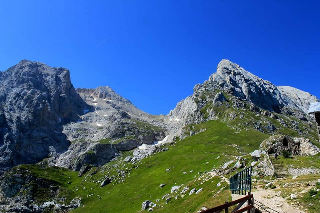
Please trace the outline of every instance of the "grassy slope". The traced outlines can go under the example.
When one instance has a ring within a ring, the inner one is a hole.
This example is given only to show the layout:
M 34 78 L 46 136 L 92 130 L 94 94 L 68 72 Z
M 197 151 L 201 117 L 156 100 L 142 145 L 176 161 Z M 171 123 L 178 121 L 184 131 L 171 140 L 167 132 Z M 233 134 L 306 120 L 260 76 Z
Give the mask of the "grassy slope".
M 246 154 L 258 148 L 261 141 L 269 136 L 254 130 L 237 132 L 229 127 L 225 124 L 218 121 L 211 121 L 200 124 L 197 128 L 207 130 L 198 134 L 177 142 L 173 145 L 166 145 L 170 150 L 158 153 L 144 159 L 137 164 L 127 163 L 121 160 L 132 152 L 125 152 L 121 158 L 111 162 L 100 168 L 93 168 L 82 177 L 78 177 L 76 172 L 71 171 L 59 168 L 43 168 L 39 165 L 21 165 L 20 168 L 27 169 L 37 176 L 57 181 L 61 187 L 61 193 L 60 197 L 67 197 L 68 202 L 74 197 L 80 197 L 83 207 L 74 210 L 74 212 L 137 212 L 141 211 L 141 205 L 143 201 L 150 200 L 154 202 L 158 199 L 157 206 L 154 210 L 156 212 L 194 212 L 200 209 L 204 205 L 211 207 L 221 204 L 231 199 L 227 184 L 223 181 L 221 186 L 217 187 L 217 183 L 221 181 L 220 177 L 215 177 L 204 180 L 199 179 L 200 176 L 213 169 L 232 159 L 236 156 Z M 111 176 L 119 177 L 120 171 L 125 171 L 126 175 L 124 178 L 118 178 L 108 185 L 101 188 L 100 184 L 106 175 Z M 184 197 L 179 196 L 175 199 L 176 194 L 171 194 L 171 187 L 184 184 L 179 191 L 188 185 L 189 189 Z M 193 188 L 199 189 L 203 188 L 202 192 L 198 194 L 189 195 L 189 191 Z M 165 194 L 169 194 L 172 198 L 167 205 L 162 198 Z M 162 188 L 158 187 L 162 183 L 167 184 Z M 240 145 L 235 149 L 234 144 Z M 94 174 L 90 174 L 94 171 L 98 171 Z M 166 171 L 169 167 L 171 171 Z M 217 190 L 221 190 L 218 195 Z
M 216 168 L 224 162 L 228 161 L 236 155 L 239 155 L 239 150 L 234 149 L 231 145 L 237 143 L 241 148 L 240 153 L 247 153 L 257 149 L 261 141 L 267 137 L 265 134 L 255 131 L 236 133 L 221 122 L 215 121 L 211 121 L 202 124 L 207 130 L 194 136 L 190 137 L 178 142 L 175 146 L 170 146 L 168 151 L 159 153 L 148 158 L 142 160 L 138 168 L 132 170 L 130 176 L 127 177 L 125 182 L 114 185 L 110 184 L 102 188 L 95 186 L 92 192 L 95 195 L 82 201 L 86 207 L 77 209 L 73 212 L 138 212 L 141 208 L 141 203 L 146 200 L 150 200 L 154 202 L 170 192 L 172 186 L 182 184 L 197 187 L 198 183 L 193 181 L 195 177 L 199 176 L 197 172 L 204 172 Z M 192 212 L 200 208 L 202 204 L 207 203 L 214 204 L 210 200 L 217 189 L 216 184 L 220 179 L 213 179 L 212 182 L 205 183 L 204 191 L 197 195 L 184 197 L 170 202 L 163 209 L 159 209 L 159 212 L 165 212 L 174 209 L 174 212 Z M 92 198 L 98 194 L 103 198 L 101 200 Z M 166 186 L 162 188 L 158 186 L 164 182 Z M 169 173 L 165 170 L 170 168 Z M 187 171 L 187 175 L 182 173 Z M 127 167 L 131 166 L 129 162 Z M 216 159 L 219 155 L 220 158 Z
M 37 176 L 58 182 L 61 187 L 60 197 L 66 197 L 69 203 L 74 197 L 81 197 L 83 207 L 74 210 L 74 212 L 140 212 L 142 202 L 146 200 L 156 201 L 160 199 L 154 212 L 195 212 L 203 206 L 212 207 L 223 203 L 231 199 L 227 184 L 217 187 L 217 183 L 221 181 L 220 177 L 215 177 L 204 181 L 198 178 L 206 172 L 218 167 L 238 155 L 243 155 L 249 153 L 258 148 L 261 141 L 269 136 L 254 130 L 243 131 L 233 130 L 224 123 L 217 121 L 209 121 L 192 127 L 196 132 L 202 129 L 206 129 L 205 131 L 177 142 L 175 145 L 166 145 L 170 150 L 155 154 L 143 160 L 136 165 L 121 160 L 133 152 L 125 152 L 121 158 L 111 162 L 101 168 L 94 168 L 82 177 L 78 177 L 78 173 L 59 168 L 42 168 L 38 165 L 22 165 L 16 168 L 27 169 Z M 276 161 L 286 169 L 290 167 L 297 168 L 309 167 L 320 168 L 319 155 L 312 157 L 302 156 L 287 158 L 280 156 Z M 308 193 L 301 195 L 297 201 L 314 213 L 320 205 L 318 191 L 311 195 Z M 119 176 L 119 170 L 125 171 L 127 175 L 123 178 L 124 182 L 119 179 L 104 187 L 98 187 L 105 176 Z M 188 190 L 183 198 L 170 193 L 171 187 L 184 184 L 180 190 L 187 186 Z M 290 187 L 282 187 L 283 183 L 279 183 L 276 190 L 282 191 L 284 196 L 288 196 L 293 192 Z M 308 181 L 317 179 L 320 175 L 303 176 L 306 180 L 299 178 L 291 181 L 302 181 L 302 185 Z M 188 195 L 191 188 L 204 189 L 198 194 Z M 172 198 L 167 205 L 162 198 L 165 194 L 169 194 Z M 39 198 L 46 195 L 39 190 Z M 99 172 L 93 175 L 89 174 L 95 170 Z M 167 184 L 162 188 L 158 187 L 162 183 Z M 282 181 L 289 182 L 291 178 Z M 169 173 L 165 170 L 170 168 Z M 217 194 L 219 189 L 223 190 Z

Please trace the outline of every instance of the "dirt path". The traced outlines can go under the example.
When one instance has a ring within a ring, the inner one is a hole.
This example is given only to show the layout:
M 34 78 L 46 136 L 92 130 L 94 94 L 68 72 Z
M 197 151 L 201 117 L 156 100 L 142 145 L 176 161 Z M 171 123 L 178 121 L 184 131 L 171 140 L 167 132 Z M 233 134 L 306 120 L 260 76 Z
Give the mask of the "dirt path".
M 280 193 L 276 193 L 275 191 L 271 190 L 267 190 L 260 188 L 256 189 L 252 193 L 254 197 L 255 201 L 258 201 L 268 207 L 281 213 L 305 213 L 304 211 L 300 210 L 295 207 L 291 206 L 284 198 L 280 196 Z M 232 200 L 238 199 L 243 196 L 243 195 L 239 197 L 239 195 L 232 195 Z M 276 212 L 265 209 L 270 212 L 275 213 L 277 213 Z M 260 203 L 256 202 L 256 205 Z M 261 211 L 264 212 L 268 212 L 266 211 Z

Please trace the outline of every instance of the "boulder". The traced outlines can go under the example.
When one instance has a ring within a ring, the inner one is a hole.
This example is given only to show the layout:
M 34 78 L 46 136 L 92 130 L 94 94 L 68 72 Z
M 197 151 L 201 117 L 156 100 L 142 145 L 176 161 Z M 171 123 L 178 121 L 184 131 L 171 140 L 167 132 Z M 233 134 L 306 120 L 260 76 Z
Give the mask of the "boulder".
M 255 151 L 251 153 L 251 157 L 256 160 L 258 160 L 261 156 L 261 151 L 259 150 L 255 150 Z
M 171 189 L 171 193 L 177 192 L 179 190 L 180 186 L 173 186 Z
M 126 140 L 128 141 L 124 141 L 119 143 L 115 145 L 117 149 L 117 150 L 122 151 L 129 151 L 133 149 L 138 147 L 139 143 L 138 141 L 134 140 Z
M 106 178 L 100 185 L 100 187 L 104 187 L 104 186 L 109 184 L 109 182 L 110 184 L 112 180 L 110 178 Z
M 147 200 L 142 203 L 142 207 L 141 210 L 147 210 L 150 206 L 151 201 Z

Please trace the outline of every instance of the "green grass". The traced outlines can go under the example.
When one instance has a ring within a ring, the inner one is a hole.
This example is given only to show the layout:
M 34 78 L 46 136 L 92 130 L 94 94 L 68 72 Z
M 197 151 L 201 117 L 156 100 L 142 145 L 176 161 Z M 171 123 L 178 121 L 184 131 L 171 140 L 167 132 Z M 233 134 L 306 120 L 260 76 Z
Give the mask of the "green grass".
M 102 139 L 98 142 L 101 144 L 110 144 L 111 139 L 107 139 L 109 138 L 105 139 Z
M 273 159 L 274 162 L 278 164 L 281 164 L 281 166 L 287 169 L 290 168 L 320 168 L 320 154 L 318 154 L 314 156 L 292 156 L 288 158 L 286 158 L 283 156 L 278 156 L 278 158 L 277 159 Z
M 310 213 L 315 213 L 319 212 L 320 206 L 320 186 L 318 182 L 316 185 L 316 186 L 309 190 L 303 197 L 299 199 L 300 201 L 304 206 L 304 207 L 308 209 Z
M 157 131 L 155 132 L 163 131 L 160 127 L 150 124 L 146 122 L 134 119 L 133 121 L 135 122 L 138 128 L 148 130 Z
M 80 197 L 82 206 L 72 212 L 105 212 L 140 212 L 142 201 L 149 200 L 154 202 L 159 198 L 158 207 L 153 210 L 156 212 L 194 212 L 198 210 L 203 206 L 212 207 L 219 205 L 230 200 L 230 191 L 226 189 L 222 190 L 218 195 L 214 197 L 221 188 L 228 186 L 223 182 L 221 187 L 217 187 L 217 183 L 221 181 L 219 177 L 215 177 L 205 181 L 198 180 L 199 177 L 209 171 L 233 159 L 237 156 L 247 154 L 258 148 L 260 143 L 269 136 L 268 135 L 252 130 L 237 132 L 221 122 L 217 121 L 210 121 L 195 126 L 196 129 L 207 129 L 205 131 L 193 136 L 184 139 L 170 145 L 166 145 L 170 150 L 158 153 L 146 158 L 135 164 L 123 162 L 122 159 L 133 152 L 126 152 L 117 160 L 112 161 L 100 168 L 93 168 L 81 177 L 78 177 L 78 173 L 65 169 L 53 167 L 43 167 L 39 165 L 21 165 L 22 168 L 30 170 L 34 175 L 51 180 L 56 181 L 61 189 L 59 197 L 66 197 L 68 201 L 75 197 Z M 162 198 L 165 194 L 171 194 L 171 187 L 183 184 L 182 188 L 189 185 L 189 190 L 183 198 L 179 195 L 176 200 L 174 195 L 170 195 L 173 197 L 167 205 Z M 100 187 L 101 182 L 105 176 L 111 177 L 112 182 L 104 187 Z M 198 194 L 188 195 L 192 188 L 203 188 L 202 192 Z M 119 171 L 124 171 L 125 175 L 121 180 Z M 162 188 L 158 187 L 162 183 L 167 184 Z M 95 174 L 91 175 L 94 170 Z
M 256 131 L 252 131 L 237 133 L 222 123 L 217 121 L 211 121 L 201 124 L 202 128 L 206 128 L 207 130 L 196 135 L 177 142 L 175 146 L 170 146 L 168 151 L 159 153 L 141 161 L 137 169 L 132 169 L 130 175 L 126 178 L 125 182 L 114 185 L 110 184 L 105 187 L 97 189 L 95 193 L 101 195 L 102 200 L 85 199 L 83 200 L 85 207 L 74 210 L 74 212 L 137 212 L 141 207 L 142 201 L 149 200 L 154 201 L 160 199 L 166 194 L 170 193 L 171 187 L 175 185 L 188 184 L 195 178 L 199 176 L 198 172 L 205 172 L 217 167 L 237 155 L 250 152 L 258 148 L 261 141 L 268 136 Z M 166 212 L 166 208 L 170 209 L 174 206 L 178 206 L 175 212 L 189 212 L 201 207 L 201 205 L 211 199 L 213 194 L 217 189 L 216 182 L 207 184 L 204 191 L 198 195 L 191 198 L 188 196 L 172 201 L 172 207 L 170 203 L 165 205 L 164 209 L 158 209 L 159 212 Z M 232 147 L 233 144 L 238 144 L 241 148 L 238 150 Z M 166 186 L 162 188 L 158 186 L 164 182 Z M 133 167 L 130 163 L 126 167 Z M 169 173 L 165 170 L 170 168 Z M 220 158 L 216 159 L 219 155 Z
M 53 199 L 51 194 L 50 196 L 48 188 L 51 185 L 59 188 L 59 196 L 57 197 L 62 197 L 66 198 L 66 203 L 70 202 L 73 198 L 79 196 L 74 191 L 74 186 L 79 186 L 81 181 L 78 177 L 78 173 L 71 171 L 67 169 L 56 167 L 50 167 L 44 166 L 37 164 L 32 165 L 21 165 L 16 167 L 12 170 L 14 173 L 27 174 L 32 176 L 35 178 L 29 183 L 32 187 L 32 190 L 36 200 L 33 202 L 39 203 Z M 45 187 L 41 186 L 40 181 L 48 184 Z
M 117 144 L 121 142 L 129 140 L 133 140 L 137 138 L 134 136 L 126 136 L 115 140 L 110 143 L 115 144 Z

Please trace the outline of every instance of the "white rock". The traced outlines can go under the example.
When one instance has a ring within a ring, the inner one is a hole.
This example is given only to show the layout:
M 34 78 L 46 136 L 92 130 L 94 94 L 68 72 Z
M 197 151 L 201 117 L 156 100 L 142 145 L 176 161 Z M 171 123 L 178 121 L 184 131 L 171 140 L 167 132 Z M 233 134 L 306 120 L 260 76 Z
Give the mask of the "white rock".
M 191 195 L 196 192 L 196 189 L 194 188 L 190 190 L 189 195 Z
M 297 195 L 295 194 L 291 194 L 290 197 L 292 199 L 297 199 Z
M 261 156 L 261 151 L 259 150 L 255 150 L 255 151 L 251 153 L 251 156 L 256 158 L 260 158 Z
M 238 169 L 242 166 L 241 165 L 240 161 L 236 161 L 238 162 L 233 166 Z
M 251 166 L 255 166 L 258 162 L 257 161 L 253 161 L 251 164 Z
M 203 188 L 201 188 L 194 193 L 196 194 L 200 194 L 198 193 L 202 192 Z
M 233 160 L 227 162 L 223 165 L 222 169 L 226 169 L 230 164 L 234 162 Z
M 180 186 L 173 186 L 171 189 L 171 193 L 177 192 L 179 190 Z

